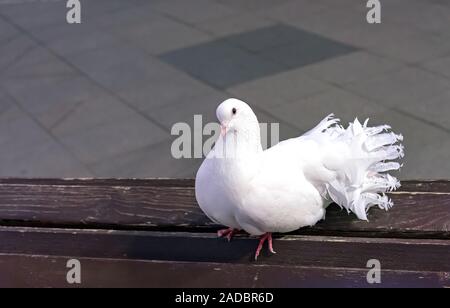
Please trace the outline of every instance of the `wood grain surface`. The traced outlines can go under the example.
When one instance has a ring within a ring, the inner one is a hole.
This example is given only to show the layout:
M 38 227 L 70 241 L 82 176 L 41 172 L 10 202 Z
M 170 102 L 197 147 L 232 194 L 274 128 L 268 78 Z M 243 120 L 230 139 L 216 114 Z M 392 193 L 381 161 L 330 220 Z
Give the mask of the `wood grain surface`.
M 209 232 L 220 227 L 211 222 L 201 211 L 196 203 L 192 180 L 174 180 L 170 179 L 148 180 L 37 180 L 4 179 L 0 181 L 0 225 L 42 226 L 136 230 L 151 230 L 202 231 Z M 369 216 L 369 222 L 359 220 L 352 214 L 348 214 L 335 205 L 328 207 L 326 220 L 319 223 L 314 228 L 304 228 L 294 233 L 298 234 L 393 237 L 428 238 L 450 238 L 450 182 L 403 182 L 406 191 L 401 190 L 391 194 L 395 206 L 388 212 L 372 207 Z
M 333 204 L 328 208 L 326 220 L 313 227 L 301 229 L 290 234 L 275 235 L 274 244 L 277 254 L 271 254 L 265 249 L 256 263 L 253 256 L 258 240 L 241 232 L 230 242 L 216 237 L 215 231 L 221 227 L 208 220 L 196 204 L 193 179 L 0 179 L 0 287 L 77 287 L 67 283 L 65 276 L 67 272 L 66 261 L 74 257 L 82 262 L 83 287 L 352 287 L 450 287 L 450 181 L 404 181 L 401 190 L 389 194 L 396 205 L 388 212 L 375 208 L 371 209 L 368 222 L 362 221 Z M 367 263 L 371 259 L 379 260 L 382 267 L 382 285 L 372 285 L 367 282 Z

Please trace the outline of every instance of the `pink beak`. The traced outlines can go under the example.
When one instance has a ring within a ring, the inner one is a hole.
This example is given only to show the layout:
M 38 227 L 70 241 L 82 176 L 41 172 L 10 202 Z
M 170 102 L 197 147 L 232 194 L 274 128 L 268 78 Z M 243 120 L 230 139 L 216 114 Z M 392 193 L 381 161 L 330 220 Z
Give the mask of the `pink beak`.
M 221 136 L 225 136 L 227 132 L 227 126 L 223 124 L 220 125 L 221 131 Z

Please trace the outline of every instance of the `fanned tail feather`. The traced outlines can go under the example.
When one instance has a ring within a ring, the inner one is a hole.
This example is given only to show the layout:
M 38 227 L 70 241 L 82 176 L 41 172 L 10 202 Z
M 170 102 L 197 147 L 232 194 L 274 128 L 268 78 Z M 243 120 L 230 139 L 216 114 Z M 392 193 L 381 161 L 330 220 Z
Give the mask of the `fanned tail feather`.
M 326 184 L 327 191 L 330 198 L 339 205 L 356 214 L 359 219 L 367 220 L 367 213 L 370 207 L 377 205 L 381 209 L 389 209 L 393 204 L 385 193 L 392 191 L 400 187 L 400 183 L 395 177 L 385 173 L 386 171 L 397 170 L 402 166 L 399 162 L 392 161 L 404 156 L 403 146 L 398 142 L 403 140 L 403 136 L 389 131 L 391 126 L 385 125 L 373 127 L 367 127 L 368 119 L 362 125 L 357 119 L 345 129 L 339 125 L 333 125 L 338 122 L 330 115 L 311 131 L 316 135 L 320 134 L 335 143 L 344 144 L 349 151 L 336 170 L 337 177 Z

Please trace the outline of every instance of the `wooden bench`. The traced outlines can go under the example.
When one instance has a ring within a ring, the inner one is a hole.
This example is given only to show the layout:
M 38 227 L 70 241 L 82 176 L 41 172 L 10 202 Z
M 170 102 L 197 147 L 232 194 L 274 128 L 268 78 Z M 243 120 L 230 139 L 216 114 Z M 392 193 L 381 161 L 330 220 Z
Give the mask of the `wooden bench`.
M 0 287 L 70 287 L 66 279 L 68 259 L 77 259 L 81 262 L 82 287 L 292 287 L 331 286 L 392 287 L 450 287 L 450 181 L 405 181 L 400 191 L 391 194 L 395 206 L 388 212 L 373 208 L 369 216 L 370 222 L 359 221 L 335 205 L 329 207 L 326 220 L 311 228 L 305 228 L 287 235 L 277 235 L 274 244 L 278 254 L 272 255 L 265 250 L 256 263 L 252 258 L 258 240 L 243 234 L 238 236 L 230 243 L 216 237 L 217 226 L 206 218 L 196 204 L 192 180 L 157 179 L 153 180 L 119 179 L 4 179 L 0 181 Z M 367 279 L 367 261 L 375 258 L 381 263 L 381 284 L 368 284 Z

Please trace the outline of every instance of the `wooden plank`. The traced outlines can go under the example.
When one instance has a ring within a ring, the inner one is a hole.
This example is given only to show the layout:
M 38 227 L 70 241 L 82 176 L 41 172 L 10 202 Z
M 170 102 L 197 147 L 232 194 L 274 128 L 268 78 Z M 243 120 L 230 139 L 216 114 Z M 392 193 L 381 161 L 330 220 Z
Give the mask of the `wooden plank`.
M 38 179 L 34 180 L 20 179 L 2 179 L 0 183 L 0 225 L 37 226 L 139 230 L 211 231 L 219 227 L 207 219 L 196 204 L 192 180 L 92 180 L 88 179 L 58 180 Z M 395 206 L 388 212 L 373 208 L 369 216 L 370 222 L 361 221 L 341 210 L 336 205 L 328 208 L 326 220 L 313 227 L 299 230 L 297 234 L 361 236 L 450 239 L 450 193 L 433 191 L 449 186 L 446 181 L 403 183 L 410 190 L 429 189 L 433 192 L 415 191 L 401 191 L 391 194 Z
M 40 185 L 78 186 L 145 186 L 168 187 L 193 187 L 196 180 L 186 178 L 182 179 L 166 178 L 151 178 L 147 179 L 127 178 L 101 179 L 103 178 L 67 178 L 63 179 L 59 178 L 0 178 L 0 184 Z M 400 182 L 403 183 L 399 191 L 418 192 L 445 192 L 450 193 L 450 180 L 408 180 Z
M 319 223 L 313 228 L 304 229 L 302 234 L 326 234 L 355 235 L 389 237 L 432 238 L 450 239 L 450 195 L 430 194 L 419 194 L 400 193 L 390 194 L 395 206 L 388 211 L 381 210 L 377 208 L 371 208 L 369 215 L 369 222 L 359 220 L 352 214 L 348 215 L 336 205 L 328 207 L 325 221 Z
M 223 239 L 217 239 L 215 234 L 203 233 L 128 231 L 101 230 L 48 229 L 34 228 L 0 227 L 0 253 L 40 255 L 71 256 L 99 258 L 179 261 L 271 265 L 358 268 L 365 268 L 369 259 L 379 259 L 383 269 L 414 271 L 450 271 L 450 241 L 442 240 L 392 239 L 306 236 L 290 235 L 275 239 L 274 244 L 277 254 L 273 255 L 265 249 L 256 263 L 252 258 L 258 242 L 256 238 L 250 238 L 246 236 L 239 236 L 230 243 Z
M 366 277 L 368 269 L 332 268 L 266 265 L 254 265 L 180 262 L 108 259 L 78 258 L 81 265 L 81 284 L 77 285 L 68 284 L 66 278 L 67 270 L 66 265 L 70 257 L 56 256 L 35 256 L 11 254 L 0 254 L 0 288 L 11 287 L 127 287 L 151 287 L 204 288 L 206 285 L 211 288 L 250 287 L 262 288 L 293 287 L 450 287 L 450 272 L 432 272 L 385 270 L 381 271 L 381 284 L 368 284 Z M 173 302 L 175 297 L 171 296 L 166 300 Z
M 402 187 L 401 185 L 400 191 L 415 192 L 429 192 L 446 193 L 450 193 L 450 180 L 411 180 L 407 181 L 401 181 Z
M 0 220 L 26 221 L 74 225 L 83 224 L 98 224 L 128 226 L 153 227 L 159 226 L 184 227 L 201 227 L 213 225 L 198 208 L 192 187 L 138 186 L 92 185 L 75 186 L 7 184 L 1 184 L 0 189 Z

